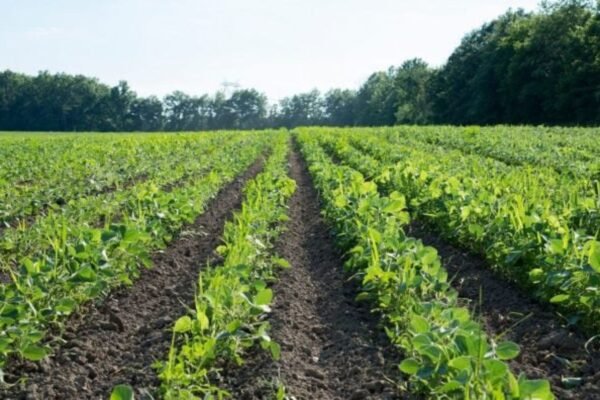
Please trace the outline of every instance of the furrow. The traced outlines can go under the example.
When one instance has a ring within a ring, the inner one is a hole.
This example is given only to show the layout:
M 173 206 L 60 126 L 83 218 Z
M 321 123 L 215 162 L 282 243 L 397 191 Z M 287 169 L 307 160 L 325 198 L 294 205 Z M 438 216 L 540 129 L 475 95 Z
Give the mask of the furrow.
M 397 391 L 388 376 L 397 379 L 397 353 L 377 324 L 377 317 L 353 299 L 359 291 L 344 276 L 342 256 L 336 249 L 330 232 L 320 214 L 319 200 L 304 162 L 296 150 L 289 157 L 290 174 L 297 184 L 297 191 L 290 200 L 287 227 L 277 246 L 278 254 L 290 262 L 291 268 L 281 273 L 273 288 L 275 297 L 271 319 L 273 339 L 281 345 L 281 360 L 274 361 L 262 352 L 250 355 L 245 366 L 238 370 L 226 371 L 225 378 L 235 399 L 271 399 L 276 388 L 282 384 L 287 394 L 297 399 L 398 399 Z

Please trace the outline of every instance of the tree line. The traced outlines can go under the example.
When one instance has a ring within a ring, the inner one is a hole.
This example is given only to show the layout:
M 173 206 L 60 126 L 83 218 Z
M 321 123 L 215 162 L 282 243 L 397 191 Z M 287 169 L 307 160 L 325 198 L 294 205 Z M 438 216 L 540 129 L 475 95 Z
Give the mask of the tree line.
M 396 67 L 373 73 L 357 90 L 337 89 L 322 93 L 316 90 L 291 96 L 270 106 L 265 95 L 254 89 L 237 90 L 228 96 L 221 92 L 211 95 L 193 96 L 177 90 L 161 99 L 154 96 L 140 97 L 123 81 L 112 87 L 85 76 L 41 72 L 35 77 L 9 71 L 0 72 L 0 130 L 55 131 L 171 131 L 225 129 L 256 129 L 270 127 L 291 127 L 304 125 L 371 126 L 402 124 L 533 124 L 598 125 L 600 121 L 600 1 L 582 0 L 543 2 L 538 11 L 511 10 L 466 35 L 443 66 L 434 69 L 421 59 L 408 60 Z

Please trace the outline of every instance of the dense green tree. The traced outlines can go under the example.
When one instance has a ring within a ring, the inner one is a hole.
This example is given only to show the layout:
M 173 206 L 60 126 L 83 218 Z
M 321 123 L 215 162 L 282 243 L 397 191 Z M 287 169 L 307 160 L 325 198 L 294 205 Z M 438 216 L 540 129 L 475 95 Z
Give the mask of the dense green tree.
M 386 125 L 393 125 L 395 122 L 395 114 L 398 107 L 394 85 L 395 69 L 391 68 L 386 71 L 377 72 L 371 75 L 367 80 L 360 88 L 357 93 L 354 111 L 357 125 L 371 126 Z
M 186 94 L 180 91 L 176 91 L 164 97 L 165 125 L 165 129 L 172 131 L 183 131 L 204 130 L 213 128 L 212 124 L 214 117 L 213 103 L 208 96 L 194 97 Z
M 513 24 L 504 41 L 504 46 L 509 47 L 512 51 L 504 79 L 500 79 L 506 112 L 505 118 L 510 122 L 563 124 L 574 123 L 598 123 L 600 84 L 600 22 L 598 10 L 593 8 L 591 2 L 576 0 L 569 0 L 544 5 L 541 12 L 532 16 L 519 24 Z
M 431 103 L 428 90 L 433 71 L 423 60 L 417 58 L 404 62 L 400 68 L 396 70 L 394 81 L 395 99 L 396 105 L 395 122 L 401 124 L 424 124 L 430 122 L 432 117 Z
M 333 89 L 326 93 L 322 101 L 323 102 L 325 123 L 329 125 L 338 126 L 350 126 L 354 124 L 355 120 L 354 112 L 356 97 L 356 92 L 351 90 Z
M 600 120 L 600 7 L 589 1 L 575 0 L 564 0 L 552 3 L 546 2 L 538 13 L 525 13 L 521 11 L 510 11 L 466 36 L 444 66 L 435 75 L 429 87 L 435 122 L 466 124 L 518 123 L 523 124 L 597 124 Z
M 460 45 L 453 53 L 444 67 L 435 75 L 430 90 L 431 96 L 434 100 L 433 109 L 436 122 L 459 123 L 467 124 L 472 123 L 494 123 L 501 122 L 505 116 L 501 106 L 502 100 L 499 92 L 500 78 L 504 75 L 513 50 L 506 48 L 502 43 L 508 29 L 513 25 L 525 20 L 530 17 L 521 11 L 510 11 L 498 19 L 465 36 Z
M 117 86 L 111 88 L 109 98 L 108 96 L 106 107 L 110 109 L 110 119 L 111 125 L 107 130 L 131 130 L 136 128 L 133 125 L 132 106 L 137 97 L 136 93 L 132 91 L 126 81 L 120 81 Z
M 140 131 L 159 131 L 163 129 L 164 122 L 163 113 L 163 104 L 160 99 L 154 96 L 151 96 L 146 98 L 136 98 L 131 105 L 131 115 L 132 129 Z
M 221 119 L 223 122 L 221 126 L 228 129 L 255 129 L 263 127 L 266 123 L 267 107 L 267 100 L 266 96 L 253 89 L 236 90 L 229 98 L 224 100 L 220 109 L 222 114 Z
M 323 123 L 325 119 L 323 104 L 319 91 L 315 90 L 310 92 L 296 95 L 281 100 L 279 104 L 279 112 L 276 125 L 288 127 L 293 127 L 307 125 L 318 125 Z

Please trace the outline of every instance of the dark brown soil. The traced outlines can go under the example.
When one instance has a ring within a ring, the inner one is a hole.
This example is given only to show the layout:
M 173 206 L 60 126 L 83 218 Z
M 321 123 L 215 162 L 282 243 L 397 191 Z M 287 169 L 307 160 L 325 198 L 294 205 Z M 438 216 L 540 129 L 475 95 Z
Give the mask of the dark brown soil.
M 554 391 L 558 399 L 600 399 L 600 347 L 597 340 L 586 347 L 587 337 L 581 333 L 568 329 L 554 311 L 543 305 L 536 302 L 526 293 L 496 276 L 484 259 L 468 253 L 447 242 L 421 224 L 413 222 L 409 231 L 410 235 L 437 249 L 449 274 L 454 277 L 453 284 L 461 297 L 468 300 L 481 317 L 490 335 L 500 335 L 506 331 L 505 339 L 513 340 L 521 346 L 521 355 L 510 365 L 516 372 L 524 372 L 529 378 L 545 378 L 550 380 Z M 582 378 L 581 383 L 569 388 L 569 384 L 562 381 L 562 378 L 575 377 Z M 482 295 L 482 300 L 480 305 L 480 288 Z
M 291 268 L 282 272 L 273 288 L 275 296 L 271 318 L 271 337 L 282 346 L 281 359 L 275 363 L 262 349 L 249 354 L 244 367 L 225 369 L 223 379 L 235 399 L 272 399 L 279 384 L 284 384 L 287 395 L 299 399 L 399 399 L 398 391 L 391 381 L 398 381 L 398 354 L 377 324 L 378 318 L 353 300 L 358 291 L 344 276 L 342 257 L 335 247 L 327 227 L 320 214 L 319 200 L 305 165 L 298 152 L 294 151 L 290 156 L 290 175 L 299 185 L 289 204 L 289 223 L 277 246 L 278 254 L 290 262 Z
M 225 221 L 241 206 L 243 185 L 261 170 L 263 162 L 261 158 L 232 183 L 226 186 L 208 206 L 206 211 L 192 224 L 184 228 L 180 236 L 165 250 L 153 255 L 153 269 L 144 271 L 133 287 L 125 288 L 115 291 L 99 306 L 93 306 L 70 320 L 64 338 L 66 342 L 53 356 L 39 363 L 23 363 L 11 366 L 7 372 L 7 381 L 14 381 L 21 377 L 27 379 L 23 384 L 0 392 L 0 398 L 23 399 L 107 399 L 115 384 L 130 384 L 136 388 L 136 398 L 147 399 L 155 392 L 159 383 L 151 364 L 158 360 L 165 360 L 171 340 L 170 328 L 174 319 L 185 313 L 185 305 L 192 305 L 198 271 L 208 262 L 217 258 L 214 250 L 220 241 Z

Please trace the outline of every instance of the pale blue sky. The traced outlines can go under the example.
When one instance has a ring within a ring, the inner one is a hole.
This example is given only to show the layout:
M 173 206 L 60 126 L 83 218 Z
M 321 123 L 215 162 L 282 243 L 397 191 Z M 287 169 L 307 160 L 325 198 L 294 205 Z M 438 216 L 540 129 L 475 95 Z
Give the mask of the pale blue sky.
M 333 87 L 356 88 L 373 72 L 413 57 L 420 57 L 433 65 L 442 65 L 464 35 L 510 8 L 536 9 L 539 0 L 266 0 L 0 0 L 0 68 L 33 74 L 39 71 L 78 73 L 96 77 L 111 85 L 124 78 L 141 95 L 155 94 L 160 96 L 177 89 L 193 94 L 210 93 L 220 89 L 223 81 L 237 82 L 243 87 L 254 87 L 264 92 L 273 100 L 292 94 L 316 88 L 324 91 Z

